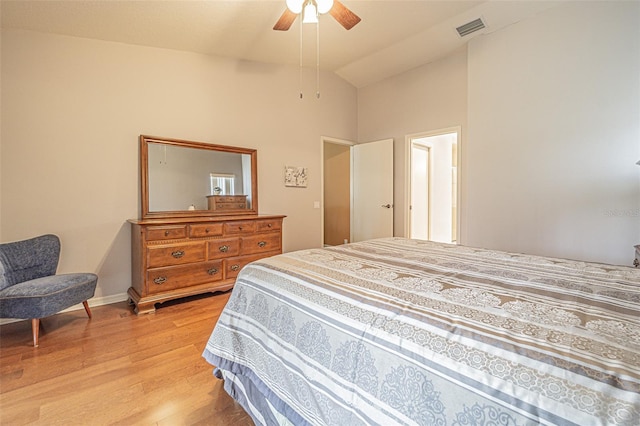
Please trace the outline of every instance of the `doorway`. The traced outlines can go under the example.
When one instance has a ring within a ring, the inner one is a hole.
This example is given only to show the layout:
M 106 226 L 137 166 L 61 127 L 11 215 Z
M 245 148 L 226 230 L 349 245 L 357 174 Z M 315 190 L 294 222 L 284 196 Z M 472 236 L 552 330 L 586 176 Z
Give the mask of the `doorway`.
M 349 141 L 322 137 L 321 142 L 322 155 L 322 240 L 324 246 L 336 245 L 368 239 L 393 236 L 393 140 L 389 139 L 359 144 Z
M 323 140 L 323 246 L 334 246 L 349 242 L 351 230 L 350 226 L 351 208 L 351 186 L 350 182 L 351 170 L 351 155 L 350 151 L 352 144 L 344 141 L 333 141 Z
M 405 234 L 414 239 L 420 239 L 448 243 L 456 243 L 458 239 L 458 229 L 459 225 L 458 208 L 459 191 L 458 186 L 458 164 L 460 128 L 450 128 L 432 132 L 410 135 L 406 137 L 407 165 L 407 176 L 406 176 L 408 200 Z

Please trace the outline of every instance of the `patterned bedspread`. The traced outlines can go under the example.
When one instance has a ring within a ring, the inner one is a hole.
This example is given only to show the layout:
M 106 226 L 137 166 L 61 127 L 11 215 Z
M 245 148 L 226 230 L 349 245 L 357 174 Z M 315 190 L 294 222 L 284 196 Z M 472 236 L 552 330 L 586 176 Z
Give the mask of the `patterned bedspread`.
M 226 389 L 244 405 L 258 424 L 365 425 L 534 425 L 640 425 L 640 269 L 514 254 L 399 238 L 391 238 L 284 254 L 255 262 L 241 271 L 231 297 L 213 331 L 203 356 L 223 373 Z

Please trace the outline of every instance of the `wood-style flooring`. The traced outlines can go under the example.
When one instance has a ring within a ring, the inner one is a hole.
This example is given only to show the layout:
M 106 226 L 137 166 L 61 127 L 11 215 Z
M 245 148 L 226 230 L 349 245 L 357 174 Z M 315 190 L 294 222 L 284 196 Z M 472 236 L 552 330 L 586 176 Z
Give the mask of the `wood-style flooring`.
M 60 314 L 41 320 L 40 347 L 32 347 L 30 320 L 0 325 L 0 425 L 232 425 L 236 426 L 253 425 L 249 416 L 223 390 L 223 382 L 212 376 L 213 368 L 201 356 L 211 331 L 231 293 L 224 293 L 174 301 L 160 305 L 155 314 L 136 316 L 131 306 L 124 302 L 91 308 L 93 317 L 90 321 L 83 310 Z

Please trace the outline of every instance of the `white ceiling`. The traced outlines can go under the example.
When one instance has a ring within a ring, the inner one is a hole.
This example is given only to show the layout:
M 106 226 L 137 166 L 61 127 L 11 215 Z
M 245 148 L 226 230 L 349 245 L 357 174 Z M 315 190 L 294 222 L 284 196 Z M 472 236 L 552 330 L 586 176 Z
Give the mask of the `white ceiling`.
M 2 28 L 20 29 L 187 51 L 252 61 L 299 65 L 300 35 L 299 18 L 287 32 L 271 30 L 285 8 L 285 0 L 62 0 L 0 0 Z M 320 68 L 334 72 L 358 88 L 427 63 L 458 49 L 470 39 L 484 33 L 495 31 L 559 3 L 535 0 L 497 1 L 421 0 L 343 0 L 342 3 L 363 19 L 348 32 L 328 14 L 320 17 Z M 315 67 L 316 32 L 314 25 L 303 25 L 304 66 Z M 459 37 L 454 28 L 481 16 L 488 28 L 463 38 Z

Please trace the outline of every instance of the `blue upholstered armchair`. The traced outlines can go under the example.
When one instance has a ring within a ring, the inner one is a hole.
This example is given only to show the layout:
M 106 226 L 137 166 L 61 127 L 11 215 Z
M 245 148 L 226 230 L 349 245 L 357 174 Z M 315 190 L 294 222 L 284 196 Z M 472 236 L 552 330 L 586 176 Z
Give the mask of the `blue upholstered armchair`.
M 55 275 L 59 259 L 60 249 L 60 239 L 54 235 L 44 235 L 27 240 L 0 244 L 0 318 L 32 319 L 33 346 L 38 347 L 40 319 L 54 314 L 69 307 L 82 302 L 90 319 L 92 314 L 86 301 L 94 295 L 98 277 L 91 273 L 76 273 Z

